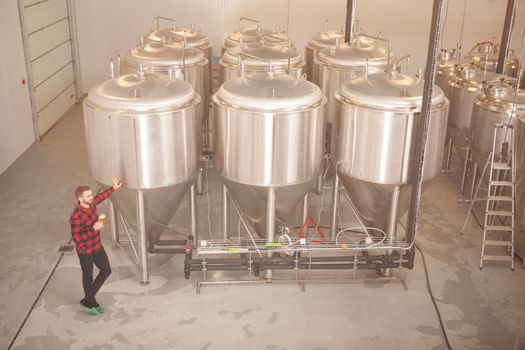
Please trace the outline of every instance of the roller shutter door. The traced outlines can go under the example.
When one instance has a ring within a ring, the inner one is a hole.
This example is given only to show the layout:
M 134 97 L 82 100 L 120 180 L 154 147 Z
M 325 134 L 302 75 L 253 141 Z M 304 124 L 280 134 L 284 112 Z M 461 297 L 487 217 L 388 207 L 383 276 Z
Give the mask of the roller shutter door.
M 26 60 L 29 72 L 33 110 L 37 117 L 38 130 L 41 135 L 45 134 L 56 122 L 74 106 L 77 101 L 73 56 L 67 0 L 26 0 L 23 5 L 23 18 L 22 23 L 26 49 Z

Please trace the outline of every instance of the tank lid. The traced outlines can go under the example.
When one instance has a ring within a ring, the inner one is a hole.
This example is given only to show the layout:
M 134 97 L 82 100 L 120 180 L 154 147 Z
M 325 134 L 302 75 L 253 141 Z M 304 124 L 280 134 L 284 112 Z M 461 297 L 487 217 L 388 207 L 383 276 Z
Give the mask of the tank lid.
M 186 28 L 174 26 L 175 27 L 156 30 L 152 31 L 144 36 L 144 40 L 147 42 L 151 41 L 158 42 L 162 42 L 164 37 L 168 42 L 171 42 L 180 45 L 181 41 L 184 37 L 184 33 L 186 33 L 186 40 L 187 46 L 192 47 L 206 48 L 210 46 L 210 43 L 208 37 L 199 31 L 194 30 L 190 28 Z
M 423 93 L 424 80 L 399 73 L 392 76 L 388 73 L 380 73 L 351 79 L 343 84 L 338 93 L 352 102 L 357 104 L 378 107 L 382 109 L 394 108 L 413 109 L 411 108 L 421 109 Z M 433 91 L 432 106 L 445 102 L 445 96 L 442 90 L 435 84 Z
M 459 86 L 460 88 L 474 90 L 479 91 L 482 87 L 482 83 L 485 81 L 489 81 L 497 79 L 503 75 L 488 71 L 482 69 L 476 63 L 470 62 L 472 63 L 464 63 L 456 66 L 454 70 L 454 74 L 450 81 L 452 86 Z
M 328 31 L 317 33 L 314 37 L 310 39 L 308 45 L 319 49 L 328 47 L 336 44 L 338 38 L 340 42 L 344 42 L 345 34 L 344 29 L 339 31 Z
M 320 64 L 323 64 L 342 68 L 353 67 L 364 67 L 368 58 L 369 67 L 386 66 L 388 60 L 388 50 L 379 46 L 374 42 L 369 40 L 364 40 L 362 41 L 358 38 L 366 38 L 364 37 L 359 37 L 352 43 L 340 43 L 339 46 L 334 45 L 319 51 L 317 58 Z M 392 53 L 390 53 L 391 62 L 392 60 Z
M 176 79 L 170 80 L 168 76 L 151 74 L 144 75 L 138 74 L 123 75 L 113 80 L 108 80 L 90 89 L 87 99 L 92 103 L 103 108 L 131 110 L 142 110 L 178 108 L 184 105 L 195 98 L 196 94 L 192 85 L 182 80 Z
M 229 48 L 239 46 L 242 38 L 243 43 L 258 42 L 264 35 L 264 41 L 268 43 L 283 43 L 288 41 L 289 37 L 285 33 L 264 29 L 252 29 L 248 30 L 241 32 L 237 30 L 227 36 L 224 41 L 224 47 Z
M 287 75 L 279 75 L 273 76 L 269 73 L 257 73 L 246 77 L 239 78 L 226 82 L 221 86 L 215 96 L 228 103 L 239 107 L 248 109 L 252 108 L 266 110 L 298 109 L 308 107 L 323 101 L 323 94 L 318 86 L 302 78 L 297 78 Z
M 183 50 L 182 46 L 170 43 L 156 42 L 150 42 L 143 45 L 138 46 L 122 56 L 126 60 L 132 61 L 138 64 L 142 64 L 160 66 L 178 66 L 183 64 Z M 184 51 L 184 59 L 185 65 L 192 66 L 205 61 L 206 59 L 202 51 L 196 48 L 187 47 Z
M 484 94 L 489 97 L 499 99 L 504 99 L 510 95 L 514 95 L 516 82 L 515 79 L 502 77 L 498 79 L 494 79 L 490 81 L 487 81 L 482 84 Z
M 466 60 L 474 62 L 476 64 L 483 64 L 487 63 L 490 69 L 497 63 L 499 56 L 499 48 L 497 43 L 493 42 L 483 42 L 479 43 L 464 57 Z
M 516 80 L 509 77 L 505 77 L 499 79 L 483 83 L 483 94 L 476 103 L 490 106 L 491 109 L 499 111 L 510 112 L 513 106 L 515 111 L 519 114 L 525 114 L 525 90 L 519 90 L 516 97 Z
M 455 67 L 459 62 L 458 61 L 459 56 L 456 49 L 441 49 L 437 66 L 437 73 L 440 74 L 453 75 Z
M 288 59 L 289 57 L 291 66 L 301 65 L 303 63 L 302 58 L 298 52 L 293 48 L 278 44 L 265 43 L 255 42 L 232 48 L 231 48 L 225 52 L 222 58 L 223 62 L 228 64 L 237 65 L 238 63 L 239 54 L 244 53 L 266 60 L 270 61 L 275 65 L 282 67 L 288 65 Z M 249 57 L 245 57 L 244 62 L 247 67 L 261 67 L 268 66 L 268 63 Z

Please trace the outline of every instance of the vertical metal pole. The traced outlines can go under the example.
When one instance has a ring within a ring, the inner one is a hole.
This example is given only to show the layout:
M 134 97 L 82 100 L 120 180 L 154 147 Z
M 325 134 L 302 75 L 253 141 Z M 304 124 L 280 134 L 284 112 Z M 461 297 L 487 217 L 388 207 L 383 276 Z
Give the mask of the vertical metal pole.
M 353 29 L 355 17 L 355 6 L 356 0 L 347 0 L 346 16 L 345 29 L 345 42 L 349 42 L 352 38 L 354 27 Z
M 389 218 L 387 229 L 387 241 L 389 245 L 395 244 L 397 237 L 398 210 L 399 204 L 400 186 L 395 186 L 392 196 L 390 205 Z M 383 271 L 383 275 L 386 277 L 392 277 L 392 268 L 385 268 Z M 391 254 L 395 251 L 390 250 L 386 253 Z
M 478 171 L 478 165 L 475 161 L 473 164 L 472 177 L 472 181 L 471 185 L 470 194 L 469 192 L 470 199 L 473 199 L 475 189 L 476 185 L 476 179 Z M 481 185 L 481 181 L 484 179 L 480 179 L 480 183 Z
M 275 188 L 271 187 L 268 190 L 267 198 L 266 219 L 266 238 L 267 242 L 275 242 L 275 231 L 276 205 Z M 271 280 L 273 275 L 273 271 L 268 269 L 265 272 L 267 280 Z M 267 257 L 270 258 L 272 257 L 272 251 L 267 252 Z
M 515 0 L 508 0 L 505 18 L 499 52 L 498 61 L 496 69 L 496 73 L 503 73 L 505 67 L 505 63 L 508 53 L 508 51 L 512 34 L 512 30 L 515 14 L 516 5 L 515 4 Z
M 450 170 L 450 168 L 452 149 L 453 145 L 452 144 L 452 139 L 450 136 L 448 139 L 447 155 L 446 159 L 445 170 Z
M 140 281 L 141 285 L 145 285 L 149 284 L 148 252 L 147 251 L 147 236 L 145 222 L 145 212 L 144 195 L 142 191 L 138 189 L 136 198 L 137 210 L 136 208 L 137 223 L 139 250 L 139 263 Z
M 470 148 L 471 147 L 467 146 L 465 154 L 465 158 L 464 161 L 462 174 L 460 188 L 460 193 L 463 194 L 465 186 L 468 168 L 468 165 L 470 161 L 471 153 Z
M 339 185 L 338 166 L 336 163 L 332 195 L 332 213 L 330 227 L 330 238 L 332 241 L 335 240 L 337 229 L 337 222 L 339 206 Z
M 227 240 L 229 237 L 229 204 L 228 191 L 225 185 L 223 185 L 222 200 L 222 229 L 223 239 Z
M 113 203 L 111 199 L 108 202 L 109 209 L 110 223 L 110 227 L 112 235 L 112 241 L 114 246 L 118 246 L 117 245 L 119 241 L 118 222 L 118 218 L 116 208 Z
M 445 0 L 433 0 L 433 7 L 430 33 L 424 84 L 424 89 L 422 101 L 421 120 L 414 134 L 414 139 L 413 146 L 411 150 L 411 178 L 414 182 L 412 188 L 410 206 L 407 218 L 407 239 L 409 243 L 415 239 L 418 228 L 421 194 L 423 179 L 423 171 L 425 152 L 425 148 L 430 121 L 430 115 L 432 104 L 433 89 L 435 80 L 436 64 L 439 56 L 441 35 L 443 30 L 443 26 L 445 11 Z M 409 261 L 408 267 L 413 268 L 415 253 L 415 246 L 413 246 L 408 255 Z
M 189 203 L 190 207 L 191 225 L 190 230 L 192 237 L 193 235 L 193 241 L 195 245 L 198 240 L 198 231 L 197 216 L 196 195 L 195 184 L 193 184 L 190 188 Z
M 302 220 L 303 225 L 306 221 L 308 217 L 309 209 L 309 193 L 306 193 L 303 200 Z
M 317 194 L 321 194 L 323 192 L 324 184 L 324 175 L 326 171 L 326 166 L 327 168 L 328 163 L 326 155 L 323 158 L 321 165 L 321 170 L 318 176 L 316 183 L 316 192 Z
M 197 194 L 201 195 L 204 193 L 203 178 L 203 168 L 199 168 L 199 172 L 197 176 L 196 185 L 196 190 Z M 206 165 L 207 167 L 207 164 Z

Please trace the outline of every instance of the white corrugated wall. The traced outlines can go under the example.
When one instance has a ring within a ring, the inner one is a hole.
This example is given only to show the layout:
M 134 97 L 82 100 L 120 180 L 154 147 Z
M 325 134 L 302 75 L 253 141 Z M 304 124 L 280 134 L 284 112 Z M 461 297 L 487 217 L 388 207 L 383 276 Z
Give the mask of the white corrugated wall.
M 300 51 L 304 53 L 304 46 L 313 35 L 324 27 L 324 20 L 328 19 L 330 29 L 340 28 L 345 19 L 346 0 L 318 0 L 314 1 L 298 0 L 214 0 L 159 0 L 152 2 L 140 0 L 97 0 L 83 1 L 75 0 L 75 16 L 77 21 L 83 92 L 109 75 L 109 59 L 118 53 L 127 50 L 138 41 L 141 35 L 153 28 L 153 17 L 159 15 L 175 18 L 180 26 L 189 26 L 193 23 L 209 36 L 214 46 L 214 54 L 219 56 L 221 43 L 225 34 L 238 26 L 238 20 L 240 16 L 252 17 L 260 20 L 265 28 L 272 28 L 276 25 L 288 29 L 291 37 Z M 427 49 L 432 0 L 375 0 L 371 1 L 357 0 L 357 18 L 368 34 L 376 34 L 381 30 L 384 37 L 390 38 L 397 56 L 412 54 L 412 72 L 425 65 Z M 501 37 L 507 0 L 468 0 L 467 15 L 463 40 L 463 51 L 467 50 L 478 41 Z M 451 0 L 443 44 L 447 47 L 455 47 L 459 37 L 464 1 Z M 519 8 L 516 29 L 512 45 L 517 51 L 525 20 L 525 1 L 517 1 Z
M 26 71 L 17 2 L 16 0 L 1 0 L 0 5 L 0 120 L 0 174 L 11 165 L 35 140 L 28 87 L 22 84 L 22 79 L 26 79 Z

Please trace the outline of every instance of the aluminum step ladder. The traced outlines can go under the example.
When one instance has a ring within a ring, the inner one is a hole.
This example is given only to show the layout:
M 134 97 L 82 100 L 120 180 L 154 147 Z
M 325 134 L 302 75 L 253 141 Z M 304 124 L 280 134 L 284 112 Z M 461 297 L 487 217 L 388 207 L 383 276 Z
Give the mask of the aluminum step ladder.
M 484 261 L 510 261 L 511 265 L 511 270 L 514 270 L 514 243 L 515 221 L 516 175 L 514 151 L 514 130 L 512 125 L 508 124 L 495 124 L 492 153 L 488 160 L 490 164 L 489 182 L 484 224 L 483 237 L 479 268 L 482 269 Z M 501 152 L 496 153 L 496 139 L 498 132 L 504 130 L 505 138 Z M 486 254 L 486 250 L 488 246 L 493 247 L 506 247 L 507 251 L 502 255 L 501 250 L 498 255 L 490 254 Z M 503 238 L 497 239 L 488 236 L 497 235 Z M 508 135 L 511 141 L 506 141 Z M 479 179 L 480 186 L 483 179 Z

